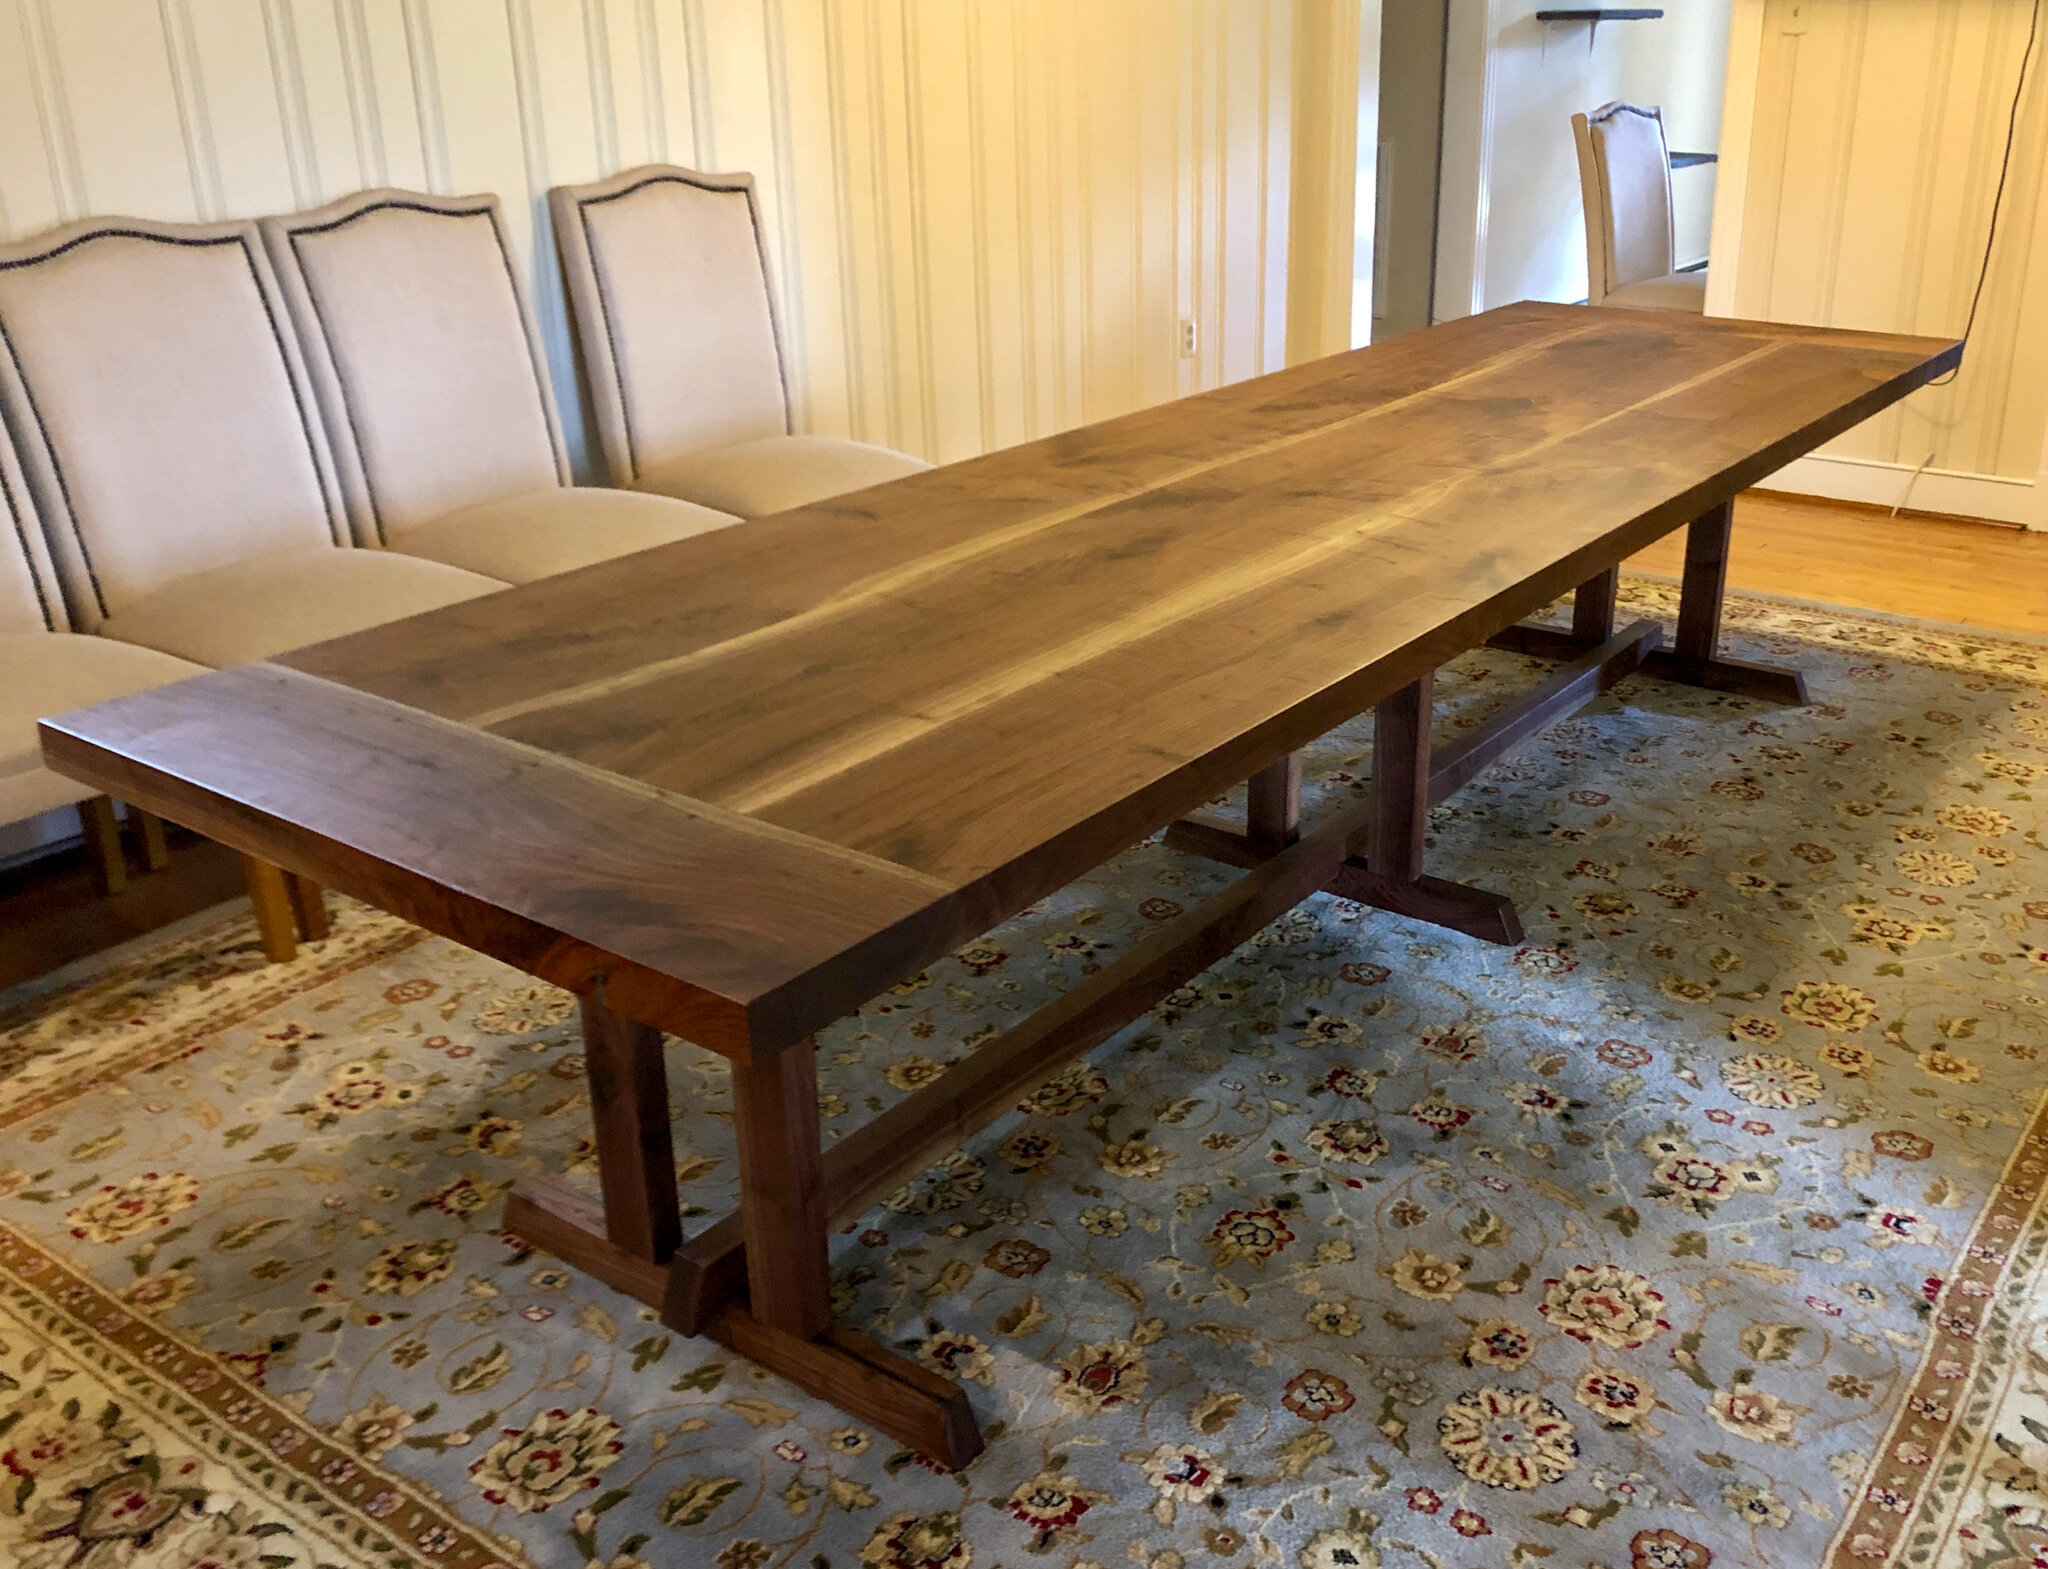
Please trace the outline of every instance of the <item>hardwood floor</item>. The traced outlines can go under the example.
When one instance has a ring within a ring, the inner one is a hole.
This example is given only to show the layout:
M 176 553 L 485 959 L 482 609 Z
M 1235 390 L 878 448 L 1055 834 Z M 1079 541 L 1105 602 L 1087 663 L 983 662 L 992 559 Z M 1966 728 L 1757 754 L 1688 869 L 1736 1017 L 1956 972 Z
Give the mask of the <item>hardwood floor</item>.
M 2048 636 L 2048 534 L 1914 515 L 1891 518 L 1879 510 L 1753 491 L 1736 502 L 1731 587 L 2004 631 Z M 95 894 L 87 851 L 77 848 L 0 875 L 0 990 L 242 893 L 239 861 L 224 848 L 174 828 L 170 868 L 152 876 L 136 868 L 126 891 L 110 899 Z M 1630 560 L 1629 569 L 1676 577 L 1682 564 L 1682 532 Z
M 1912 514 L 1891 518 L 1884 509 L 1752 491 L 1736 501 L 1729 587 L 2000 631 L 2048 636 L 2048 533 Z M 1628 561 L 1627 569 L 1676 578 L 1682 567 L 1684 536 L 1676 533 Z
M 245 892 L 240 857 L 225 847 L 176 827 L 168 828 L 169 864 L 162 872 L 146 873 L 131 849 L 129 882 L 123 891 L 110 897 L 99 894 L 89 853 L 83 845 L 60 851 L 0 874 L 0 991 L 181 919 Z

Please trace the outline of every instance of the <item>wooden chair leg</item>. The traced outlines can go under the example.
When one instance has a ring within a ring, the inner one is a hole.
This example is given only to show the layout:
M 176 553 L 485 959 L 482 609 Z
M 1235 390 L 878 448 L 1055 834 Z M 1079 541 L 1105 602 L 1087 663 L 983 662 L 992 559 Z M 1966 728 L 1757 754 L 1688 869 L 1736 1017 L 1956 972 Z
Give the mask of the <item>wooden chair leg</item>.
M 823 1187 L 815 1067 L 815 1042 L 807 1039 L 760 1063 L 732 1063 L 733 1102 L 751 1316 L 772 1329 L 807 1340 L 822 1334 L 831 1324 L 827 1246 L 828 1214 Z
M 296 954 L 296 938 L 292 901 L 287 884 L 287 874 L 279 867 L 244 854 L 242 860 L 249 893 L 265 953 L 270 961 L 280 963 L 292 961 Z
M 112 800 L 102 794 L 78 803 L 77 809 L 87 846 L 92 856 L 99 891 L 105 896 L 120 892 L 127 885 L 127 863 Z
M 321 886 L 314 881 L 294 873 L 285 873 L 287 895 L 298 937 L 302 941 L 316 941 L 329 936 L 331 928 L 328 911 Z
M 131 805 L 129 809 L 129 821 L 136 828 L 146 870 L 153 873 L 163 871 L 169 865 L 169 855 L 164 822 L 160 817 Z

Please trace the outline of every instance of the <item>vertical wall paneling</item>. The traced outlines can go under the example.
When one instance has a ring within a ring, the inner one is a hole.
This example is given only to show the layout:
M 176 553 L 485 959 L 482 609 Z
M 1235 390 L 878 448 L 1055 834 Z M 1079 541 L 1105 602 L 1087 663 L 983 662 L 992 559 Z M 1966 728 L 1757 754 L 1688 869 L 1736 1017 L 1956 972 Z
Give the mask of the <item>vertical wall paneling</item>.
M 19 236 L 92 212 L 190 219 L 292 210 L 372 185 L 499 193 L 543 335 L 578 473 L 590 474 L 589 438 L 544 200 L 546 187 L 652 160 L 755 174 L 800 428 L 883 442 L 947 461 L 1274 368 L 1289 354 L 1346 343 L 1336 277 L 1349 265 L 1351 135 L 1362 0 L 387 0 L 0 0 L 0 235 Z
M 76 156 L 52 121 L 54 97 L 47 84 L 47 52 L 31 29 L 30 8 L 0 5 L 0 148 L 15 150 L 13 155 L 0 159 L 0 232 L 21 233 L 55 225 L 71 212 L 65 164 Z
M 77 179 L 66 193 L 69 218 L 95 212 L 129 213 L 151 218 L 187 218 L 199 216 L 201 194 L 194 177 L 163 11 L 157 6 L 115 9 L 34 0 L 28 12 L 44 45 L 44 87 L 50 96 L 50 120 L 69 145 Z
M 447 194 L 454 190 L 448 137 L 448 118 L 443 100 L 434 35 L 433 14 L 426 0 L 396 0 L 403 26 L 405 67 L 410 78 L 412 115 L 417 127 L 423 183 L 433 192 Z M 478 20 L 472 0 L 450 0 L 451 10 L 443 16 L 451 32 L 459 35 Z M 509 36 L 498 35 L 488 40 L 501 52 L 509 46 Z M 481 66 L 481 61 L 464 63 L 473 70 Z M 466 69 L 457 73 L 459 80 L 469 75 Z
M 292 178 L 297 206 L 314 205 L 370 183 L 365 177 L 345 61 L 348 47 L 342 35 L 346 6 L 309 0 L 265 0 L 265 17 L 282 110 L 291 126 Z
M 1727 100 L 1724 190 L 1715 226 L 1714 307 L 1740 315 L 1929 334 L 1962 332 L 1980 273 L 2030 7 L 2001 0 L 1957 0 L 1895 5 L 1743 0 L 1737 9 Z M 1999 226 L 1970 349 L 1955 381 L 1922 392 L 1778 476 L 1785 488 L 2021 521 L 2048 522 L 2048 492 L 2041 483 L 2048 421 L 2048 94 L 2040 85 L 2048 60 L 2038 59 L 2020 113 Z
M 432 188 L 422 122 L 416 105 L 419 78 L 402 0 L 355 0 L 352 9 L 360 44 L 361 111 L 366 117 L 364 135 L 379 162 L 374 181 L 379 184 L 407 188 Z

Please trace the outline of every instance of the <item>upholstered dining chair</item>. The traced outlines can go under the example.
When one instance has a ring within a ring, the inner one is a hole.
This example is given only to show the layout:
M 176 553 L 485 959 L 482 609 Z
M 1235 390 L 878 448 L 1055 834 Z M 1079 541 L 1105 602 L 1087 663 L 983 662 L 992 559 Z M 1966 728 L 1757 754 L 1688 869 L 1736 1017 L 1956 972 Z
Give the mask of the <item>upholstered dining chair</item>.
M 339 470 L 341 488 L 357 541 L 522 583 L 732 524 L 733 515 L 669 498 L 573 486 L 542 350 L 515 271 L 497 199 L 489 195 L 455 198 L 386 189 L 362 192 L 314 210 L 260 221 L 299 333 Z
M 204 667 L 148 647 L 74 632 L 47 553 L 46 543 L 10 443 L 0 434 L 0 672 L 0 824 L 13 824 L 68 805 L 76 808 L 102 892 L 115 893 L 125 884 L 128 867 L 112 800 L 44 767 L 36 730 L 38 719 L 202 674 Z M 325 914 L 318 889 L 263 862 L 245 861 L 266 953 L 289 960 L 295 948 L 294 912 L 305 936 L 320 936 Z M 161 871 L 168 858 L 161 820 L 130 808 L 148 869 Z
M 152 649 L 74 633 L 51 569 L 41 531 L 10 443 L 0 438 L 0 672 L 0 824 L 12 824 L 64 806 L 76 806 L 102 892 L 117 892 L 126 881 L 126 861 L 112 801 L 44 767 L 35 728 L 38 718 L 170 683 L 201 672 L 201 667 Z M 156 869 L 162 852 L 161 824 L 152 820 L 143 836 L 146 862 Z
M 611 482 L 623 487 L 681 497 L 749 517 L 772 513 L 922 471 L 931 465 L 899 452 L 861 442 L 793 434 L 784 364 L 751 175 L 705 175 L 674 166 L 648 164 L 591 184 L 553 188 L 550 201 L 576 334 Z
M 103 661 L 131 657 L 168 680 L 192 667 L 237 664 L 498 590 L 503 583 L 444 564 L 353 547 L 305 376 L 256 227 L 246 222 L 184 225 L 108 217 L 82 221 L 0 248 L 0 422 L 14 438 L 72 629 L 136 651 L 85 656 Z M 316 934 L 326 918 L 312 886 L 253 862 L 266 947 L 273 957 L 289 957 L 292 924 Z
M 167 224 L 111 218 L 84 221 L 0 249 L 0 413 L 14 433 L 75 627 L 214 667 L 244 662 L 497 590 L 503 583 L 439 563 L 353 547 L 309 389 L 257 231 L 253 223 Z
M 1707 272 L 1676 272 L 1669 155 L 1660 109 L 1613 101 L 1591 113 L 1572 116 L 1581 181 L 1587 243 L 1590 305 L 1703 312 Z

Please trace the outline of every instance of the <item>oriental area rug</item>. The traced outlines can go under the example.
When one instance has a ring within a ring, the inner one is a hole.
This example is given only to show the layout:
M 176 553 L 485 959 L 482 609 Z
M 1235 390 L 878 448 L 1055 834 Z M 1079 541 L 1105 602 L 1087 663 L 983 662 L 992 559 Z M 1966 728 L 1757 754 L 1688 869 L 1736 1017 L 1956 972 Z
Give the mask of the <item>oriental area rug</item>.
M 572 999 L 471 952 L 340 899 L 335 936 L 269 968 L 239 912 L 107 958 L 0 1016 L 0 1562 L 21 1569 L 668 1569 L 1254 1569 L 1791 1566 L 2040 1569 L 2048 1545 L 2048 648 L 1744 598 L 1729 607 L 1732 653 L 1804 666 L 1814 702 L 1792 711 L 1634 678 L 1433 814 L 1431 869 L 1517 898 L 1529 938 L 1504 950 L 1321 896 L 1276 924 L 834 1240 L 841 1318 L 966 1383 L 990 1444 L 975 1465 L 949 1473 L 498 1231 L 501 1196 L 524 1171 L 596 1180 Z M 934 1077 L 1228 875 L 1151 843 L 903 983 L 821 1040 L 828 1138 Z M 728 1077 L 711 1054 L 676 1042 L 668 1062 L 687 1213 L 713 1217 L 732 1200 Z M 1439 677 L 1440 727 L 1470 726 L 1538 670 L 1517 655 L 1477 653 Z M 1369 723 L 1314 748 L 1307 810 L 1370 786 Z M 1635 609 L 1669 615 L 1670 588 L 1632 580 Z

